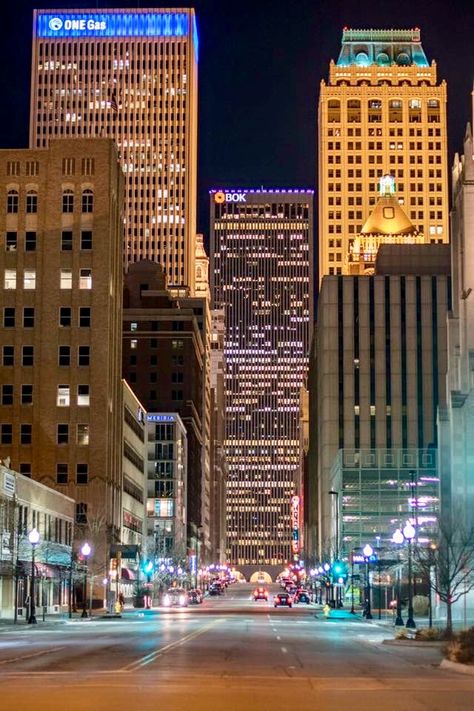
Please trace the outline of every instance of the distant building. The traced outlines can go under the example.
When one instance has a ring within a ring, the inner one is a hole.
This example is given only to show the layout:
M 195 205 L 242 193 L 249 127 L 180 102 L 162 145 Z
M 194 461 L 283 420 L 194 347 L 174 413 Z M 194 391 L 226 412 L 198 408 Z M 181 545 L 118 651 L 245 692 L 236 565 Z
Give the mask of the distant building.
M 107 137 L 116 141 L 125 178 L 125 195 L 121 206 L 125 223 L 124 259 L 127 264 L 146 258 L 162 263 L 170 284 L 187 285 L 193 294 L 196 218 L 198 38 L 194 10 L 136 8 L 127 10 L 101 8 L 97 10 L 34 10 L 30 126 L 30 147 L 46 147 L 51 139 L 74 137 Z
M 64 612 L 68 610 L 75 510 L 74 500 L 62 494 L 0 464 L 0 529 L 2 533 L 2 543 L 0 547 L 0 618 L 14 618 L 16 605 L 18 618 L 26 620 L 28 613 L 28 599 L 31 589 L 32 547 L 27 536 L 35 527 L 41 536 L 35 550 L 35 602 L 37 614 Z
M 161 560 L 176 557 L 187 557 L 187 480 L 188 474 L 186 429 L 179 415 L 175 412 L 163 413 L 147 413 L 146 422 L 148 447 L 147 460 L 147 509 L 146 530 L 147 540 L 145 546 L 147 556 L 153 560 Z
M 142 261 L 130 266 L 125 279 L 123 322 L 123 375 L 144 406 L 148 413 L 178 413 L 186 429 L 188 474 L 187 481 L 187 517 L 189 550 L 196 550 L 201 537 L 202 521 L 210 516 L 203 506 L 203 470 L 205 438 L 204 403 L 203 389 L 205 381 L 205 347 L 202 321 L 205 311 L 190 298 L 189 306 L 185 298 L 176 298 L 166 289 L 166 278 L 160 265 L 147 261 Z M 201 308 L 201 313 L 195 314 L 197 308 Z
M 319 279 L 326 275 L 348 274 L 351 254 L 366 219 L 373 208 L 378 181 L 386 174 L 391 174 L 397 182 L 397 199 L 416 231 L 428 243 L 448 242 L 449 209 L 447 167 L 446 82 L 438 82 L 436 62 L 429 64 L 422 46 L 420 30 L 344 29 L 340 54 L 336 62 L 330 62 L 328 83 L 321 81 L 319 101 L 319 166 L 318 170 L 319 202 Z
M 335 501 L 329 494 L 332 487 L 331 472 L 339 451 L 377 452 L 377 462 L 384 457 L 388 468 L 395 451 L 407 452 L 408 470 L 426 466 L 408 453 L 414 451 L 424 452 L 438 447 L 437 423 L 438 409 L 445 407 L 445 381 L 447 365 L 446 338 L 446 316 L 451 307 L 451 288 L 448 257 L 444 245 L 416 245 L 400 246 L 382 245 L 379 255 L 387 248 L 391 254 L 398 252 L 399 274 L 378 272 L 372 276 L 324 276 L 319 297 L 316 331 L 310 362 L 310 404 L 309 494 L 310 506 L 307 539 L 309 549 L 316 553 L 335 547 L 336 531 Z M 340 506 L 352 496 L 352 487 L 338 489 Z M 439 265 L 440 271 L 427 274 L 418 266 L 424 262 Z M 441 250 L 446 262 L 429 256 Z M 360 460 L 356 468 L 370 466 Z M 389 261 L 382 256 L 381 261 L 386 266 Z
M 0 458 L 10 457 L 12 468 L 64 493 L 76 501 L 75 537 L 78 542 L 87 538 L 94 549 L 89 563 L 102 579 L 107 572 L 109 544 L 120 542 L 122 527 L 122 424 L 120 366 L 121 361 L 122 249 L 122 174 L 115 145 L 111 139 L 52 139 L 48 148 L 0 151 L 0 287 L 2 303 L 0 341 Z
M 312 246 L 313 212 L 313 191 L 255 190 L 228 190 L 211 191 L 211 269 L 213 308 L 225 310 L 225 383 L 226 389 L 225 452 L 228 468 L 227 501 L 227 556 L 230 563 L 245 570 L 245 575 L 262 568 L 275 575 L 298 553 L 293 550 L 290 512 L 292 496 L 298 494 L 300 458 L 299 409 L 300 389 L 306 374 L 312 321 L 313 279 Z
M 225 428 L 225 367 L 224 352 L 225 330 L 225 318 L 223 309 L 214 309 L 211 313 L 211 414 L 211 500 L 210 523 L 211 560 L 222 564 L 226 562 L 226 494 L 228 470 L 224 450 Z

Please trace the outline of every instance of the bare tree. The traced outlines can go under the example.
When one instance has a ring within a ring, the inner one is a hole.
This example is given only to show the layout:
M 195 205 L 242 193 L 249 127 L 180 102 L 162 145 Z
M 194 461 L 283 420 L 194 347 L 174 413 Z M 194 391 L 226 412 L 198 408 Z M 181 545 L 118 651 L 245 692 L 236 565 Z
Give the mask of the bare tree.
M 446 631 L 448 636 L 452 635 L 453 628 L 452 621 L 452 606 L 461 598 L 474 589 L 474 527 L 467 527 L 461 523 L 461 516 L 454 516 L 449 520 L 440 520 L 438 527 L 437 543 L 428 548 L 416 547 L 415 552 L 415 559 L 418 568 L 430 582 L 431 589 L 437 594 L 442 602 L 446 604 L 447 612 L 447 618 Z

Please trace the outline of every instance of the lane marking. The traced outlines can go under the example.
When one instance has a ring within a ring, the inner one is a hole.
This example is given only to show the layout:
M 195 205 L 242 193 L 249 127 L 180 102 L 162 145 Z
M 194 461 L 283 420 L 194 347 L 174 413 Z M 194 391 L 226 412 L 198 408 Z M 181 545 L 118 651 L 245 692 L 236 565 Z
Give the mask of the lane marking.
M 133 672 L 155 661 L 158 656 L 176 647 L 180 646 L 193 639 L 203 634 L 222 622 L 226 620 L 220 618 L 207 625 L 177 640 L 157 649 L 132 663 L 118 670 L 121 672 Z
M 0 665 L 2 665 L 22 661 L 28 659 L 37 657 L 45 654 L 52 653 L 59 651 L 66 647 L 62 646 L 61 647 L 57 647 L 50 649 L 42 650 L 29 654 L 12 658 L 5 659 L 0 661 Z

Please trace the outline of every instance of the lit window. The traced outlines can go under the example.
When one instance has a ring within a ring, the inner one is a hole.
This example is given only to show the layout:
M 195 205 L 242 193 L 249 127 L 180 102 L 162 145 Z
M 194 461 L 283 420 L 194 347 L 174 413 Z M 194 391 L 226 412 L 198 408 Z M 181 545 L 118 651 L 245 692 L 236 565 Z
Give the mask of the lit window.
M 72 269 L 61 269 L 60 274 L 60 289 L 72 289 Z
M 89 445 L 89 424 L 77 424 L 77 445 Z
M 68 407 L 70 404 L 70 385 L 58 385 L 57 396 L 57 407 Z
M 78 385 L 77 398 L 77 406 L 90 406 L 90 400 L 89 385 Z
M 79 287 L 81 289 L 92 289 L 92 269 L 85 268 L 80 270 Z
M 16 270 L 12 269 L 6 269 L 4 275 L 4 288 L 7 289 L 16 289 Z
M 35 270 L 25 270 L 24 275 L 24 289 L 29 290 L 35 289 L 36 287 L 36 274 Z
M 137 347 L 137 343 L 138 343 L 137 339 L 132 339 L 130 345 L 131 349 L 136 349 Z

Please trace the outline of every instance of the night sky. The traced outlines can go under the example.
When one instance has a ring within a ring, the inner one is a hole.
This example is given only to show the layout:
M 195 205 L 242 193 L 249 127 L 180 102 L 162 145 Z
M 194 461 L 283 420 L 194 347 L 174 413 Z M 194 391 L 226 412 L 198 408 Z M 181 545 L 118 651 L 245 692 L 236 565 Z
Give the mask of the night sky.
M 460 150 L 466 123 L 471 120 L 471 96 L 474 74 L 474 0 L 450 0 L 377 2 L 325 0 L 220 0 L 198 0 L 190 5 L 196 9 L 200 44 L 199 85 L 199 229 L 208 234 L 208 189 L 215 187 L 251 187 L 316 188 L 316 156 L 317 104 L 320 79 L 327 78 L 329 59 L 337 59 L 343 27 L 364 28 L 421 28 L 423 46 L 429 61 L 436 59 L 439 77 L 448 81 L 449 165 L 456 150 Z M 157 2 L 86 2 L 76 0 L 40 3 L 29 0 L 7 0 L 2 4 L 1 91 L 3 107 L 0 120 L 0 147 L 28 147 L 28 138 L 32 8 L 161 7 Z M 168 2 L 166 7 L 183 7 L 187 4 Z

